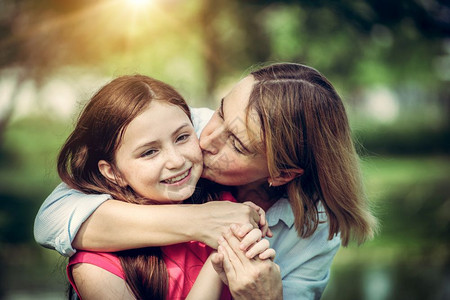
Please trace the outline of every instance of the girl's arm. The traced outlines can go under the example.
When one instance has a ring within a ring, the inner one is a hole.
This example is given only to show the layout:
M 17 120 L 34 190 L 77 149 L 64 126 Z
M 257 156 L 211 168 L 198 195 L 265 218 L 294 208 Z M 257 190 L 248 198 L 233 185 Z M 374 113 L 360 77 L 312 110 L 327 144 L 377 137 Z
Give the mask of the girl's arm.
M 243 224 L 248 223 L 257 228 L 260 216 L 255 210 L 245 205 L 226 201 L 215 201 L 197 205 L 137 205 L 113 200 L 101 204 L 97 209 L 81 226 L 72 244 L 77 249 L 100 251 L 113 251 L 152 246 L 161 246 L 194 240 L 202 242 L 213 248 L 218 248 L 217 240 L 232 223 Z
M 211 262 L 211 254 L 203 266 L 193 286 L 186 299 L 187 300 L 209 300 L 220 299 L 223 287 L 222 281 L 216 271 L 215 271 Z
M 134 300 L 135 298 L 133 294 L 128 287 L 125 281 L 121 278 L 98 266 L 87 263 L 80 263 L 73 266 L 72 271 L 72 275 L 79 293 L 83 300 L 107 300 L 111 299 Z
M 217 252 L 213 252 L 209 257 L 202 268 L 186 300 L 195 299 L 206 300 L 215 299 L 219 299 L 222 293 L 223 283 L 228 284 L 228 279 L 222 276 L 226 273 L 223 273 L 216 272 L 213 262 L 218 256 Z M 262 240 L 262 234 L 261 230 L 255 228 L 251 228 L 247 225 L 241 226 L 234 224 L 231 226 L 233 233 L 229 228 L 224 235 L 226 238 L 221 237 L 219 242 L 221 245 L 231 238 L 229 236 L 234 236 L 235 240 L 239 242 L 235 234 L 234 233 L 240 230 L 243 236 L 242 242 L 243 241 L 250 246 L 244 250 L 236 249 L 238 251 L 248 259 L 252 259 L 257 256 L 262 257 L 271 261 L 275 256 L 275 251 L 269 247 L 267 240 Z
M 193 240 L 202 242 L 217 249 L 217 240 L 232 223 L 241 224 L 249 223 L 256 227 L 261 220 L 267 229 L 267 222 L 265 222 L 264 215 L 248 206 L 226 201 L 218 201 L 197 205 L 150 205 L 146 206 L 127 203 L 111 200 L 109 195 L 89 195 L 70 189 L 66 184 L 60 184 L 45 201 L 38 212 L 35 222 L 34 232 L 36 241 L 47 248 L 52 248 L 64 255 L 69 256 L 76 252 L 73 248 L 98 251 L 114 251 L 149 246 L 160 246 Z

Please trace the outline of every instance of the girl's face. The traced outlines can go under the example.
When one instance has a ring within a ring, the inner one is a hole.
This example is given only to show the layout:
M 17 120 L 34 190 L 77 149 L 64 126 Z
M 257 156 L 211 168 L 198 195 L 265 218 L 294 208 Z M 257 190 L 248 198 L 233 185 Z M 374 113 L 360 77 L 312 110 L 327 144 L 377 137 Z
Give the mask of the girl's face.
M 202 155 L 194 129 L 188 117 L 182 109 L 174 105 L 159 101 L 153 101 L 145 111 L 134 119 L 125 130 L 122 141 L 115 155 L 117 167 L 120 173 L 119 184 L 123 186 L 128 185 L 140 196 L 162 203 L 180 202 L 188 198 L 193 194 L 196 185 L 202 173 Z
M 254 81 L 253 76 L 247 76 L 236 85 L 226 97 L 222 99 L 221 105 L 215 113 L 202 132 L 200 139 L 200 145 L 203 151 L 204 159 L 204 168 L 202 177 L 226 185 L 239 186 L 251 183 L 267 181 L 269 175 L 266 158 L 264 154 L 257 153 L 250 143 L 247 129 L 252 132 L 253 136 L 260 137 L 260 122 L 250 117 L 246 125 L 246 108 L 248 104 Z M 259 138 L 256 143 L 262 143 Z

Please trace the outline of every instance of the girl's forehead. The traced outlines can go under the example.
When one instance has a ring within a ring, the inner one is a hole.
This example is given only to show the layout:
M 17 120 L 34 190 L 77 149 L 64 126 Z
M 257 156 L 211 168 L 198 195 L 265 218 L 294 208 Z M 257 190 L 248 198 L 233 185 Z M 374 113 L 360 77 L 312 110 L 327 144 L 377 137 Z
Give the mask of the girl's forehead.
M 123 134 L 122 145 L 129 145 L 133 146 L 154 141 L 170 138 L 181 126 L 193 126 L 188 116 L 183 109 L 176 105 L 161 101 L 152 101 L 149 106 L 129 123 Z

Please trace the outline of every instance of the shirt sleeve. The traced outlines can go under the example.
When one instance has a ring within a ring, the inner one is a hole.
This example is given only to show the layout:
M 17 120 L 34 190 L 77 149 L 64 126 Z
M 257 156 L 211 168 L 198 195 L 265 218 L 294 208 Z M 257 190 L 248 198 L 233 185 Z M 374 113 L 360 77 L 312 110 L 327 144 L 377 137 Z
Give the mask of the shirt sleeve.
M 65 256 L 72 256 L 76 251 L 71 244 L 79 229 L 85 220 L 106 200 L 111 199 L 110 195 L 105 194 L 97 195 L 88 195 L 70 188 L 62 182 L 46 199 L 40 208 L 35 219 L 34 228 L 34 236 L 37 243 L 47 248 L 53 249 Z
M 197 135 L 199 138 L 202 131 L 214 113 L 214 111 L 208 108 L 194 108 L 190 107 L 191 115 L 193 123 L 194 128 Z

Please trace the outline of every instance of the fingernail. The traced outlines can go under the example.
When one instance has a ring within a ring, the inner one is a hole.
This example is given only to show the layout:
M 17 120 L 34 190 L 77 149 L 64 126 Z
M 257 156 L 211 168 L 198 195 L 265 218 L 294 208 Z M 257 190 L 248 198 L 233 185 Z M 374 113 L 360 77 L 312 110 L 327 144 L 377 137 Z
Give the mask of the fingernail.
M 218 242 L 220 244 L 221 244 L 225 241 L 223 237 L 219 237 Z
M 237 229 L 237 225 L 236 224 L 232 224 L 231 227 L 232 230 L 236 231 Z

